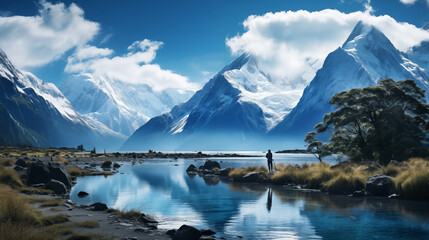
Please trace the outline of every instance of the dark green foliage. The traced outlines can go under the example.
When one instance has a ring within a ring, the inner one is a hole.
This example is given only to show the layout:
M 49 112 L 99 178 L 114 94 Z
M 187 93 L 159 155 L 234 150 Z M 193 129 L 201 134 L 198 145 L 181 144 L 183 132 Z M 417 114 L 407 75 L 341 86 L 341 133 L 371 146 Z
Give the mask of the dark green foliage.
M 381 80 L 378 86 L 350 90 L 339 93 L 333 96 L 329 103 L 335 106 L 337 111 L 325 115 L 323 121 L 315 126 L 317 133 L 332 132 L 329 143 L 322 143 L 315 138 L 316 132 L 307 133 L 306 140 L 309 145 L 309 149 L 314 151 L 318 149 L 331 152 L 346 154 L 354 161 L 377 161 L 385 165 L 392 159 L 401 161 L 413 156 L 422 156 L 428 153 L 421 143 L 426 139 L 429 132 L 429 105 L 424 102 L 424 90 L 420 89 L 413 80 L 408 80 L 395 82 L 391 79 Z

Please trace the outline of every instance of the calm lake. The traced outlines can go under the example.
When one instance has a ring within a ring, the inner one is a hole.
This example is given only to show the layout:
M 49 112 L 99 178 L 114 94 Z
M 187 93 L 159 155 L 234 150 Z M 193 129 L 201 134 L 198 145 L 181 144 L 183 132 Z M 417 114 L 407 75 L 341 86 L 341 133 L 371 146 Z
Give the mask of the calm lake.
M 107 177 L 100 176 L 80 177 L 71 192 L 70 199 L 79 204 L 89 204 L 101 201 L 111 207 L 123 210 L 135 209 L 152 215 L 160 221 L 159 229 L 179 228 L 183 223 L 199 228 L 209 228 L 217 232 L 217 236 L 221 236 L 234 239 L 238 236 L 242 236 L 246 239 L 429 239 L 429 203 L 378 198 L 354 198 L 330 195 L 318 192 L 289 190 L 281 186 L 268 187 L 256 184 L 250 185 L 234 183 L 224 183 L 217 178 L 188 175 L 185 170 L 191 163 L 197 166 L 204 165 L 205 159 L 196 159 L 158 160 L 154 159 L 135 164 L 125 163 L 119 170 L 119 174 Z M 224 167 L 243 167 L 253 165 L 265 165 L 266 161 L 261 153 L 257 153 L 261 157 L 225 158 L 216 159 Z M 275 164 L 298 164 L 318 162 L 313 156 L 308 154 L 275 154 Z M 85 198 L 77 198 L 78 191 L 85 191 L 91 194 Z M 337 163 L 335 159 L 331 158 L 325 160 L 332 164 Z

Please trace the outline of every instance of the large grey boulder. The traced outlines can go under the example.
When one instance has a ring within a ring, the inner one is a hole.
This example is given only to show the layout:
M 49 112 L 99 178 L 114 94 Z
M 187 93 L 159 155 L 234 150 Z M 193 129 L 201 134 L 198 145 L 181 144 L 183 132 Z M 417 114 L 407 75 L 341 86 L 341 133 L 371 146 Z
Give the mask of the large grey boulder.
M 186 170 L 186 172 L 197 172 L 198 169 L 197 168 L 195 165 L 191 164 Z
M 365 191 L 366 191 L 368 195 L 375 196 L 389 196 L 394 188 L 394 184 L 391 178 L 391 177 L 385 175 L 378 174 L 371 176 L 367 181 Z
M 63 194 L 67 193 L 67 189 L 65 185 L 61 182 L 57 180 L 53 179 L 52 179 L 46 184 L 46 188 L 51 190 L 55 192 L 57 194 Z
M 204 165 L 203 168 L 203 169 L 212 170 L 215 168 L 221 169 L 219 168 L 221 168 L 219 163 L 215 161 L 209 160 L 207 160 Z
M 175 240 L 199 240 L 202 235 L 202 233 L 197 229 L 191 226 L 186 225 L 182 225 L 177 231 L 173 238 Z
M 27 164 L 25 160 L 23 159 L 18 159 L 15 163 L 16 166 L 20 166 L 24 168 L 27 167 Z
M 64 163 L 36 161 L 38 162 L 31 163 L 27 169 L 27 185 L 39 184 L 40 183 L 46 184 L 52 179 L 62 182 L 69 189 L 72 185 L 71 177 L 66 169 Z

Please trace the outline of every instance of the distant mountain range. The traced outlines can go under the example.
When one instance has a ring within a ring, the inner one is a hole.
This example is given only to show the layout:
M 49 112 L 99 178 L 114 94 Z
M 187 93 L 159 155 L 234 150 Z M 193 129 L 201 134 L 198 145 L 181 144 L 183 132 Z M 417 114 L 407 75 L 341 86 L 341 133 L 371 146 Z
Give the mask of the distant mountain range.
M 304 148 L 303 140 L 306 133 L 313 130 L 314 125 L 323 120 L 323 115 L 334 110 L 328 103 L 330 98 L 336 93 L 350 89 L 377 85 L 381 79 L 390 78 L 396 80 L 413 79 L 424 90 L 429 91 L 429 42 L 424 42 L 405 53 L 398 51 L 386 36 L 375 27 L 359 22 L 343 45 L 328 55 L 322 67 L 304 91 L 294 90 L 292 86 L 280 86 L 272 81 L 269 75 L 261 70 L 255 57 L 249 54 L 243 54 L 225 67 L 210 80 L 197 92 L 168 89 L 157 93 L 147 85 L 126 83 L 97 74 L 82 74 L 69 79 L 60 86 L 64 95 L 53 84 L 44 82 L 30 73 L 19 70 L 13 66 L 4 53 L 0 52 L 0 145 L 28 145 L 40 147 L 68 146 L 73 148 L 82 143 L 87 148 L 95 147 L 116 150 L 122 145 L 121 150 L 133 151 L 144 150 L 240 150 L 287 149 Z M 428 92 L 425 101 L 429 101 Z
M 191 90 L 186 91 L 182 91 L 174 89 L 168 89 L 158 92 L 153 91 L 148 85 L 135 83 L 126 83 L 101 74 L 85 74 L 77 75 L 64 81 L 60 86 L 61 90 L 71 103 L 76 110 L 87 117 L 94 119 L 104 124 L 113 131 L 129 136 L 139 127 L 146 123 L 149 119 L 169 110 L 174 106 L 190 98 L 196 92 Z
M 122 150 L 145 150 L 150 149 L 173 150 L 260 150 L 269 148 L 284 149 L 303 148 L 305 134 L 313 129 L 314 125 L 322 121 L 324 114 L 334 110 L 328 103 L 333 94 L 350 89 L 377 85 L 381 79 L 390 78 L 395 80 L 414 79 L 422 89 L 429 90 L 429 79 L 423 70 L 428 68 L 428 42 L 414 48 L 408 53 L 403 53 L 396 49 L 387 37 L 375 27 L 359 22 L 343 45 L 328 55 L 323 65 L 309 85 L 296 105 L 296 95 L 292 92 L 283 92 L 271 83 L 268 75 L 259 70 L 256 61 L 251 56 L 244 54 L 223 69 L 187 102 L 176 106 L 169 112 L 153 118 L 136 131 L 123 145 Z M 416 62 L 423 64 L 421 68 Z
M 18 70 L 9 60 L 3 51 L 0 51 L 0 145 L 36 146 L 37 147 L 76 147 L 80 144 L 89 149 L 95 147 L 103 149 L 106 148 L 111 150 L 117 149 L 126 137 L 111 130 L 101 123 L 86 117 L 78 113 L 54 84 L 45 82 L 39 79 L 30 73 Z

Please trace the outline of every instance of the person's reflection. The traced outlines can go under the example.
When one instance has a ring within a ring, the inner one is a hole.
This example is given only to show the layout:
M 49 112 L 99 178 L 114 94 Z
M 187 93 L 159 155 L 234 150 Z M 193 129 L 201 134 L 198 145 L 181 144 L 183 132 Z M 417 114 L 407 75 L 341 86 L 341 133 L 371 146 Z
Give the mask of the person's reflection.
M 266 206 L 269 213 L 271 211 L 272 203 L 272 189 L 270 188 L 268 188 L 268 193 L 267 202 Z

